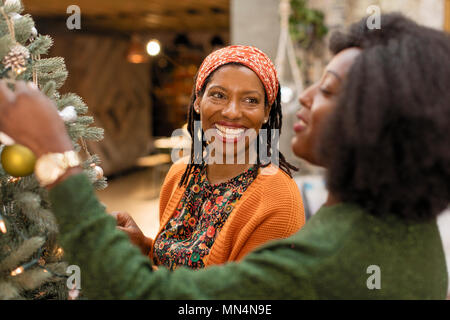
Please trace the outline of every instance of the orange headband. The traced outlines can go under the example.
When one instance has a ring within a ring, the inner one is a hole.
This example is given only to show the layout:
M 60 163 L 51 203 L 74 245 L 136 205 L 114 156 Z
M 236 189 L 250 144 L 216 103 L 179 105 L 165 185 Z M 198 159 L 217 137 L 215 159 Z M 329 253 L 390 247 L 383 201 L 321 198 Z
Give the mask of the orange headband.
M 241 64 L 249 68 L 255 72 L 263 84 L 270 105 L 274 104 L 278 91 L 278 82 L 276 70 L 272 62 L 268 56 L 260 50 L 255 47 L 249 46 L 229 46 L 213 52 L 206 57 L 199 69 L 196 84 L 196 92 L 197 96 L 201 90 L 207 77 L 215 70 L 221 66 L 233 62 Z

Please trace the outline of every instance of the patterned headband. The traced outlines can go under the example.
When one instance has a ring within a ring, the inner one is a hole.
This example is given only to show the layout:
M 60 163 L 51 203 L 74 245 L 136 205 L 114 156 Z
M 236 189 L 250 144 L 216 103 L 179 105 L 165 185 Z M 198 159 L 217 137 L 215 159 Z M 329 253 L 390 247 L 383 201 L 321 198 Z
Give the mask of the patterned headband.
M 267 95 L 270 106 L 274 103 L 278 92 L 278 82 L 276 69 L 268 56 L 260 50 L 255 47 L 249 46 L 229 46 L 213 52 L 206 57 L 199 69 L 196 84 L 196 91 L 197 97 L 201 90 L 207 77 L 215 70 L 221 66 L 233 62 L 241 64 L 249 68 L 255 72 L 263 84 Z

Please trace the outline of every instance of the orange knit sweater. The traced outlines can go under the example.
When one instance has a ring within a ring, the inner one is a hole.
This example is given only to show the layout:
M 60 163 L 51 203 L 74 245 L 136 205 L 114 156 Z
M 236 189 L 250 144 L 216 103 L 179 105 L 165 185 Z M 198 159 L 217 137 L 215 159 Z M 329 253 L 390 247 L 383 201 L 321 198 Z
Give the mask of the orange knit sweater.
M 300 229 L 305 222 L 303 203 L 296 182 L 280 169 L 271 168 L 274 174 L 266 175 L 259 173 L 238 201 L 217 237 L 206 259 L 205 266 L 240 260 L 253 249 L 271 240 L 289 237 Z M 175 163 L 170 169 L 163 184 L 160 196 L 160 227 L 156 239 L 164 227 L 170 220 L 185 191 L 185 187 L 178 186 L 187 164 Z M 150 251 L 150 258 L 152 258 L 153 246 Z

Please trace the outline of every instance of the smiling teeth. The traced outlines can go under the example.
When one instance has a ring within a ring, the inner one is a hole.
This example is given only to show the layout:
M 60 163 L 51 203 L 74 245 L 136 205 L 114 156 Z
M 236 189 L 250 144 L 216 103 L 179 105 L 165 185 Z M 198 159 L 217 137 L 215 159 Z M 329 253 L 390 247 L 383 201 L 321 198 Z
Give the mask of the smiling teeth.
M 228 139 L 232 139 L 236 138 L 245 132 L 245 128 L 232 128 L 216 124 L 217 131 L 221 136 L 226 138 Z
M 301 119 L 300 119 L 299 123 L 303 126 L 306 126 L 307 125 L 306 122 Z

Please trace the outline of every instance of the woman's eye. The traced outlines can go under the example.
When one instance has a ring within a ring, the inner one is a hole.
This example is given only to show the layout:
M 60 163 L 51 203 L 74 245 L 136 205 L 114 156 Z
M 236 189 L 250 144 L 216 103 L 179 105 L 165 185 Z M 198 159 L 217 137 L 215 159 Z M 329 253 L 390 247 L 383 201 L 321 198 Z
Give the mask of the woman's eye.
M 247 98 L 244 100 L 248 103 L 253 104 L 258 104 L 259 102 L 260 101 L 256 98 Z
M 320 90 L 324 96 L 331 96 L 333 93 L 325 88 L 320 88 Z
M 220 99 L 224 98 L 224 95 L 222 93 L 218 92 L 213 92 L 211 95 L 212 97 Z

